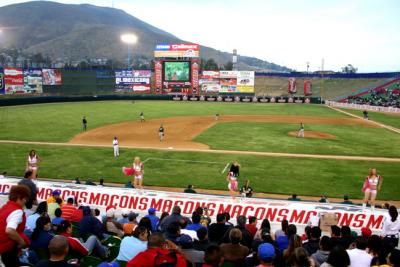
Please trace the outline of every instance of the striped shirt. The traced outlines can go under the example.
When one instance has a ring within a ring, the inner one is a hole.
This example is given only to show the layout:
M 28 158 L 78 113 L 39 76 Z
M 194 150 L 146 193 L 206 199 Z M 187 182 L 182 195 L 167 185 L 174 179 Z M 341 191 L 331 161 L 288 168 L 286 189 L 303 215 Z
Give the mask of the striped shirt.
M 67 204 L 69 203 L 62 205 L 61 210 L 62 210 L 62 214 L 61 217 L 65 219 L 65 220 L 69 220 L 70 222 L 72 215 L 77 208 L 72 204 Z

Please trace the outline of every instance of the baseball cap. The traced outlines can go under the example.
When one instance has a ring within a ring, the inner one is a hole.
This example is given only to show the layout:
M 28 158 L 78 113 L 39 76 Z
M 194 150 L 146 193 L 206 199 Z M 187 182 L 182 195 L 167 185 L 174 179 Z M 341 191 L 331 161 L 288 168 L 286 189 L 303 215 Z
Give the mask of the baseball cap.
M 266 260 L 272 260 L 275 256 L 275 248 L 269 243 L 264 243 L 260 245 L 259 244 L 258 251 L 258 255 L 260 259 L 265 261 Z
M 113 208 L 109 209 L 106 211 L 106 217 L 114 217 L 115 209 Z
M 99 267 L 120 267 L 120 264 L 117 262 L 116 261 L 112 262 L 108 263 L 110 262 L 103 262 L 96 266 Z
M 362 236 L 365 237 L 369 237 L 373 234 L 372 233 L 371 229 L 367 227 L 363 227 L 361 230 Z
M 148 211 L 149 214 L 154 214 L 157 210 L 154 208 L 149 208 Z
M 61 194 L 61 190 L 57 189 L 58 190 L 54 190 L 52 193 L 53 196 L 60 196 Z
M 116 205 L 108 205 L 106 208 L 106 212 L 111 209 L 116 209 Z

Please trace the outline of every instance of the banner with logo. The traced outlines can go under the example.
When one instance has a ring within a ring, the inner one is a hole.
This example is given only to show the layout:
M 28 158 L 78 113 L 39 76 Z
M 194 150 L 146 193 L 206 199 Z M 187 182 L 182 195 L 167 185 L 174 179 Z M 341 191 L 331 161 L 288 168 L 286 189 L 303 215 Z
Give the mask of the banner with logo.
M 312 95 L 312 84 L 311 80 L 304 80 L 304 94 L 305 96 L 309 96 Z
M 155 74 L 154 77 L 155 81 L 156 93 L 162 93 L 162 68 L 163 70 L 162 62 L 160 61 L 155 61 L 154 66 L 155 70 Z
M 7 94 L 22 93 L 26 92 L 24 90 L 24 79 L 23 72 L 22 68 L 4 68 L 4 73 L 5 93 Z
M 4 69 L 2 68 L 0 68 L 0 94 L 5 94 L 4 78 Z
M 154 57 L 158 58 L 162 57 L 169 58 L 197 58 L 199 57 L 200 47 L 198 44 L 159 44 L 155 46 Z
M 61 70 L 59 69 L 42 69 L 43 79 L 43 85 L 49 85 L 53 86 L 58 85 L 62 85 L 62 77 Z
M 304 202 L 255 198 L 245 198 L 241 201 L 235 202 L 228 196 L 200 194 L 190 194 L 149 190 L 145 190 L 139 195 L 136 189 L 111 187 L 88 186 L 81 184 L 76 184 L 46 181 L 38 181 L 38 190 L 37 199 L 43 201 L 50 197 L 55 189 L 61 191 L 61 198 L 66 199 L 67 196 L 74 196 L 77 202 L 86 205 L 98 208 L 104 212 L 106 207 L 110 205 L 114 205 L 119 209 L 128 209 L 138 213 L 147 214 L 148 208 L 154 208 L 159 212 L 171 212 L 174 206 L 180 206 L 184 216 L 191 216 L 192 212 L 198 207 L 208 207 L 208 213 L 214 221 L 217 214 L 228 212 L 233 219 L 241 215 L 246 217 L 254 216 L 259 220 L 267 219 L 272 223 L 279 223 L 286 218 L 292 224 L 305 225 L 309 222 L 311 217 L 328 213 L 337 215 L 339 226 L 347 225 L 356 230 L 360 230 L 363 227 L 367 227 L 376 232 L 381 230 L 387 211 L 385 210 L 376 209 L 374 213 L 363 211 L 361 206 L 330 203 Z M 11 186 L 18 183 L 20 179 L 4 178 L 0 180 L 0 193 L 5 194 L 9 193 Z
M 191 68 L 192 74 L 191 78 L 192 88 L 197 90 L 199 86 L 199 65 L 197 61 L 192 61 L 192 65 Z
M 237 76 L 237 92 L 249 93 L 253 93 L 254 91 L 255 79 L 254 75 L 254 71 L 238 71 Z
M 150 92 L 151 78 L 151 70 L 119 70 L 115 71 L 116 91 L 124 91 L 145 92 Z
M 293 94 L 295 94 L 297 91 L 297 85 L 296 78 L 289 78 L 288 81 L 288 93 Z
M 26 69 L 22 72 L 24 72 L 24 87 L 25 93 L 42 93 L 43 91 L 42 70 L 40 69 Z
M 203 71 L 202 73 L 200 82 L 201 86 L 201 90 L 204 92 L 227 93 L 254 93 L 255 74 L 254 71 L 224 71 Z

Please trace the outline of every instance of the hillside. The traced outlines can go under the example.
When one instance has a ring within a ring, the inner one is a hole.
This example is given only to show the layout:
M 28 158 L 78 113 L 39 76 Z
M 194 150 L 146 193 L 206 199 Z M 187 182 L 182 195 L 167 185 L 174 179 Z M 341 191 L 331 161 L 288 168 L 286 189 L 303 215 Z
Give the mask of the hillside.
M 157 28 L 128 14 L 122 10 L 85 4 L 77 5 L 43 1 L 33 1 L 24 3 L 5 6 L 0 8 L 0 25 L 5 29 L 2 44 L 2 48 L 17 48 L 26 53 L 41 53 L 49 56 L 53 59 L 60 58 L 66 58 L 71 61 L 89 58 L 105 58 L 123 61 L 127 54 L 127 46 L 120 42 L 120 35 L 127 32 L 134 32 L 138 37 L 140 41 L 133 47 L 132 52 L 135 57 L 143 56 L 149 59 L 153 58 L 153 49 L 157 43 L 176 43 L 185 42 L 172 34 Z M 291 71 L 287 68 L 252 57 L 240 56 L 240 69 L 259 69 L 275 71 Z M 205 59 L 213 58 L 218 64 L 223 64 L 231 60 L 232 56 L 230 53 L 222 52 L 209 47 L 201 46 L 201 57 Z

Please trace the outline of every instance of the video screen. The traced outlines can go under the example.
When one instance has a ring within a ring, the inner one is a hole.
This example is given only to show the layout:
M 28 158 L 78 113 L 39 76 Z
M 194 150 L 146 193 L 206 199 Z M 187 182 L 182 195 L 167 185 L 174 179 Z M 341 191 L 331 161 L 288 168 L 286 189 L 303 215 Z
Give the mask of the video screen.
M 185 82 L 190 81 L 190 62 L 186 61 L 167 61 L 165 62 L 164 63 L 164 80 L 167 81 L 176 81 Z

